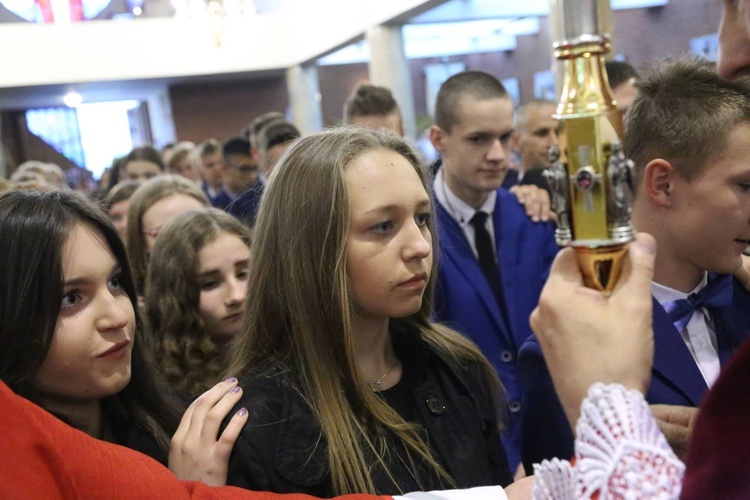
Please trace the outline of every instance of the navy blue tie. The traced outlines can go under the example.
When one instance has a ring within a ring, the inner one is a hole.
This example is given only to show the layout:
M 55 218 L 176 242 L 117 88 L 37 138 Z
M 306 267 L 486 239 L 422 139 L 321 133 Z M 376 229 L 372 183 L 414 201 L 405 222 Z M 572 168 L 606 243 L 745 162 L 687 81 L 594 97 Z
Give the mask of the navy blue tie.
M 731 304 L 733 295 L 732 280 L 732 275 L 719 275 L 709 280 L 704 288 L 697 292 L 692 294 L 686 298 L 664 304 L 664 308 L 678 332 L 682 332 L 692 317 L 693 313 L 698 309 L 704 307 L 723 307 Z

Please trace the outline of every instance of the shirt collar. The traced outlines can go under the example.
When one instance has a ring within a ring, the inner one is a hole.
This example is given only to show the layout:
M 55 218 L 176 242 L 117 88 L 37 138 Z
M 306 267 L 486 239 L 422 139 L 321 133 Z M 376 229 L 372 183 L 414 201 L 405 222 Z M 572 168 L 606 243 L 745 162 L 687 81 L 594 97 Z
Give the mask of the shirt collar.
M 434 184 L 435 195 L 446 210 L 460 226 L 464 226 L 468 224 L 476 212 L 483 211 L 492 217 L 496 203 L 497 195 L 497 191 L 493 190 L 488 196 L 479 209 L 475 209 L 459 198 L 448 186 L 443 177 L 443 169 L 441 168 L 435 177 Z
M 690 295 L 699 291 L 707 285 L 708 281 L 708 273 L 705 271 L 703 277 L 699 283 L 694 289 L 687 293 L 676 290 L 654 282 L 652 282 L 652 294 L 657 301 L 662 304 L 678 300 L 685 299 Z

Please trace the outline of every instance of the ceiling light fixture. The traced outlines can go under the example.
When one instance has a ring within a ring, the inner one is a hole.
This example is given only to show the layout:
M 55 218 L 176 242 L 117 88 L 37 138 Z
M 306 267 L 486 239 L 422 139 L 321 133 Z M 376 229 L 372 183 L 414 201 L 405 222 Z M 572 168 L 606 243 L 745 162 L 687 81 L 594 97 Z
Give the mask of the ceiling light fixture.
M 76 92 L 70 92 L 63 97 L 63 101 L 65 105 L 71 108 L 75 108 L 82 104 L 83 100 L 82 96 Z

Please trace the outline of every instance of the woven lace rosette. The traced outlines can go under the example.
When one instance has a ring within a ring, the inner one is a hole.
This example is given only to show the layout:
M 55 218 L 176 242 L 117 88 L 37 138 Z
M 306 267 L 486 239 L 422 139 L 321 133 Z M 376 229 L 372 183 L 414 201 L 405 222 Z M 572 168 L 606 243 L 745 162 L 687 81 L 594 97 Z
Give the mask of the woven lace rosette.
M 619 385 L 605 385 L 597 383 L 591 387 L 582 404 L 581 415 L 576 427 L 575 465 L 560 459 L 546 460 L 535 466 L 535 477 L 533 495 L 535 499 L 554 499 L 559 500 L 591 498 L 598 492 L 600 499 L 675 499 L 679 497 L 685 467 L 672 451 L 654 419 L 642 394 Z

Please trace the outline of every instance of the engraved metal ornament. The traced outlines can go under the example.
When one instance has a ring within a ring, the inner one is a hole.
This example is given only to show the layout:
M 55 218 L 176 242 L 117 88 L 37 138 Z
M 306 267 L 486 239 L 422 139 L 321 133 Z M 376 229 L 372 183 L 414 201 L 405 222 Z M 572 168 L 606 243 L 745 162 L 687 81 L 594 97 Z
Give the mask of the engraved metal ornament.
M 570 205 L 568 200 L 569 194 L 568 176 L 565 167 L 560 161 L 560 151 L 558 146 L 554 145 L 549 148 L 549 159 L 552 166 L 544 170 L 543 174 L 550 188 L 552 197 L 551 204 L 553 210 L 557 216 L 557 227 L 555 234 L 557 244 L 561 246 L 566 246 L 572 243 L 572 234 L 570 222 L 569 209 Z
M 633 181 L 633 162 L 625 156 L 622 145 L 619 141 L 613 141 L 607 169 L 607 174 L 609 182 L 608 203 L 608 211 L 611 239 L 617 242 L 628 242 L 635 238 L 635 232 L 631 220 L 631 213 L 634 194 Z

